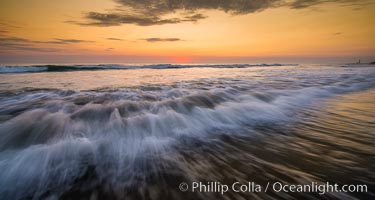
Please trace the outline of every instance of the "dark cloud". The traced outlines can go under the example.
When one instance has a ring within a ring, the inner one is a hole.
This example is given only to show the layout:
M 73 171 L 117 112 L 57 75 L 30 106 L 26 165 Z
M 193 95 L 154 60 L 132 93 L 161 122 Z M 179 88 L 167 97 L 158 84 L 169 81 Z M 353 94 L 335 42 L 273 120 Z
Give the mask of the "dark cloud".
M 207 16 L 203 15 L 204 10 L 217 10 L 236 15 L 247 14 L 261 11 L 268 8 L 287 7 L 294 9 L 301 9 L 326 3 L 336 3 L 346 5 L 361 5 L 372 0 L 113 0 L 119 4 L 114 11 L 106 13 L 94 12 L 85 13 L 85 19 L 88 20 L 83 22 L 77 21 L 67 21 L 65 22 L 84 26 L 100 26 L 104 27 L 111 26 L 118 26 L 124 24 L 133 24 L 141 26 L 146 26 L 170 24 L 174 24 L 186 22 L 195 22 L 207 18 Z M 169 18 L 165 16 L 168 14 L 177 14 L 178 16 L 174 18 Z
M 137 12 L 146 14 L 159 15 L 171 13 L 180 10 L 196 11 L 199 10 L 220 10 L 231 13 L 236 14 L 245 14 L 250 13 L 278 5 L 283 0 L 114 0 L 124 7 L 129 7 Z
M 191 15 L 189 16 L 185 16 L 185 20 L 189 21 L 190 22 L 197 22 L 199 20 L 207 18 L 207 16 L 198 13 L 198 14 Z
M 117 26 L 123 24 L 133 24 L 141 26 L 161 25 L 166 24 L 175 24 L 185 22 L 197 22 L 198 20 L 206 18 L 203 14 L 196 14 L 189 16 L 184 16 L 180 18 L 163 18 L 156 16 L 134 15 L 119 13 L 106 13 L 106 14 L 95 12 L 90 12 L 86 14 L 85 18 L 90 20 L 88 22 L 68 21 L 64 22 L 68 23 L 85 26 L 102 26 L 100 27 Z
M 141 39 L 146 41 L 149 42 L 173 42 L 182 41 L 181 39 L 177 38 L 148 38 L 144 39 Z

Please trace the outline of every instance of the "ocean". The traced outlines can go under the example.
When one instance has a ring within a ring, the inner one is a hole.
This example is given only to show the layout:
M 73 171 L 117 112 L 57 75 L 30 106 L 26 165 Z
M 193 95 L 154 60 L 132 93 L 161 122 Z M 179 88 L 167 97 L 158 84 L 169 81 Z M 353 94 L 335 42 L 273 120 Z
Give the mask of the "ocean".
M 91 199 L 150 199 L 155 200 L 174 199 L 375 199 L 375 76 L 375 67 L 371 65 L 258 64 L 160 65 L 74 65 L 0 66 L 0 199 Z M 277 182 L 292 185 L 322 184 L 326 183 L 342 185 L 367 185 L 368 192 L 327 192 L 323 194 L 316 192 L 280 192 L 273 188 L 267 191 L 251 191 L 237 192 L 231 189 L 224 193 L 209 191 L 192 191 L 195 182 L 229 186 L 237 182 L 246 184 L 251 182 L 264 188 Z M 187 189 L 181 188 L 181 183 L 186 183 Z

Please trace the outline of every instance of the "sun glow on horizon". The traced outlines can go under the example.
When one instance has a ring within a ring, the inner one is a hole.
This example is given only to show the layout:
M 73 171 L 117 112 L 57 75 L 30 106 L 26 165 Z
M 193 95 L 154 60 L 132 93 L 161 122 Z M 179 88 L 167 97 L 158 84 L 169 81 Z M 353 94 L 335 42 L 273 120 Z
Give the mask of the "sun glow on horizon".
M 172 63 L 182 64 L 186 64 L 191 63 L 193 62 L 193 58 L 188 56 L 173 56 L 175 57 L 171 57 L 171 59 L 170 59 Z

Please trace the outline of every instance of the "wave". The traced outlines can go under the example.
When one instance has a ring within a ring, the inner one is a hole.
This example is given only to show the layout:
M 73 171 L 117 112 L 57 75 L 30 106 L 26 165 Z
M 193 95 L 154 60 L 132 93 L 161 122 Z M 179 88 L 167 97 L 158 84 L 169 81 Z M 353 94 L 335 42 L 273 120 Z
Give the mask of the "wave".
M 313 105 L 320 106 L 324 98 L 375 87 L 374 71 L 355 71 L 343 69 L 340 75 L 338 69 L 323 71 L 319 76 L 310 71 L 309 75 L 286 72 L 282 75 L 266 73 L 279 81 L 263 81 L 257 86 L 251 78 L 245 77 L 239 80 L 225 79 L 210 79 L 187 83 L 181 87 L 149 85 L 131 88 L 111 88 L 86 91 L 52 90 L 31 90 L 0 95 L 0 195 L 5 199 L 57 199 L 78 188 L 78 193 L 87 190 L 115 194 L 114 198 L 97 198 L 101 199 L 126 199 L 128 192 L 147 184 L 155 183 L 163 185 L 163 181 L 170 182 L 180 182 L 204 176 L 206 169 L 220 177 L 226 165 L 231 169 L 243 163 L 241 170 L 225 171 L 231 177 L 243 177 L 250 170 L 258 173 L 260 168 L 267 169 L 260 174 L 268 181 L 280 174 L 288 180 L 302 181 L 318 179 L 307 172 L 304 172 L 267 161 L 268 154 L 262 154 L 262 149 L 272 152 L 277 150 L 278 144 L 283 146 L 289 151 L 280 151 L 278 156 L 290 156 L 286 152 L 302 151 L 304 143 L 293 145 L 289 143 L 283 144 L 284 140 L 273 142 L 271 147 L 256 146 L 262 143 L 259 136 L 254 143 L 239 139 L 244 136 L 255 137 L 260 134 L 259 129 L 277 129 L 279 123 L 283 129 L 277 130 L 276 134 L 290 134 L 286 128 L 299 120 L 305 121 L 307 118 L 299 118 L 304 109 Z M 239 149 L 245 146 L 251 149 L 257 149 L 253 155 Z M 215 174 L 215 167 L 220 167 L 220 174 Z M 302 135 L 301 141 L 306 141 L 306 135 Z M 229 166 L 231 158 L 237 161 Z
M 262 124 L 285 123 L 294 119 L 296 111 L 302 107 L 312 103 L 318 99 L 340 93 L 363 88 L 363 84 L 358 84 L 348 88 L 327 86 L 294 90 L 274 91 L 267 92 L 241 91 L 230 88 L 212 90 L 208 91 L 175 96 L 159 101 L 145 100 L 133 101 L 100 92 L 90 92 L 84 93 L 78 92 L 62 93 L 61 91 L 27 94 L 21 97 L 15 102 L 11 99 L 3 101 L 1 115 L 15 116 L 0 124 L 0 189 L 0 193 L 9 198 L 22 199 L 31 196 L 38 199 L 52 191 L 58 193 L 68 190 L 94 166 L 97 179 L 108 182 L 115 188 L 120 188 L 126 185 L 138 184 L 133 180 L 141 161 L 142 155 L 152 154 L 156 157 L 158 152 L 168 152 L 171 144 L 181 141 L 181 137 L 204 138 L 210 135 L 227 131 L 234 135 L 233 131 L 240 133 L 243 128 L 248 130 Z M 29 102 L 28 108 L 22 111 L 19 105 Z M 22 181 L 18 180 L 22 173 Z M 100 101 L 93 102 L 96 98 Z
M 139 69 L 164 69 L 187 68 L 236 68 L 257 67 L 261 67 L 284 66 L 299 66 L 296 64 L 213 64 L 191 65 L 164 64 L 156 64 L 154 65 L 66 65 L 68 66 L 60 65 L 42 65 L 20 66 L 0 66 L 0 73 L 20 73 L 51 72 L 55 72 L 78 71 L 83 71 L 88 70 L 86 71 L 101 70 L 116 70 Z

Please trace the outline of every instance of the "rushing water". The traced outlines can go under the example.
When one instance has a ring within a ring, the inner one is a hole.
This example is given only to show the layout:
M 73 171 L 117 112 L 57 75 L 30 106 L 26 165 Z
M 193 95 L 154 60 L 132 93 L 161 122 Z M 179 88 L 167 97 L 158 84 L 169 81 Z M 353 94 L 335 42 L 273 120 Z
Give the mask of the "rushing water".
M 0 199 L 183 199 L 355 199 L 374 199 L 375 172 L 375 68 L 370 66 L 324 66 L 320 65 L 292 66 L 240 66 L 233 68 L 226 66 L 209 66 L 161 68 L 153 69 L 146 67 L 130 69 L 84 70 L 24 70 L 24 68 L 4 68 L 0 76 Z M 327 182 L 341 184 L 366 184 L 370 191 L 363 193 L 329 193 L 322 195 L 315 193 L 279 193 L 274 191 L 237 193 L 230 191 L 224 194 L 208 192 L 181 192 L 178 185 L 182 182 L 192 183 L 197 181 L 206 182 L 216 181 L 228 185 L 234 182 L 254 182 L 261 185 L 277 181 L 292 184 L 322 183 Z

